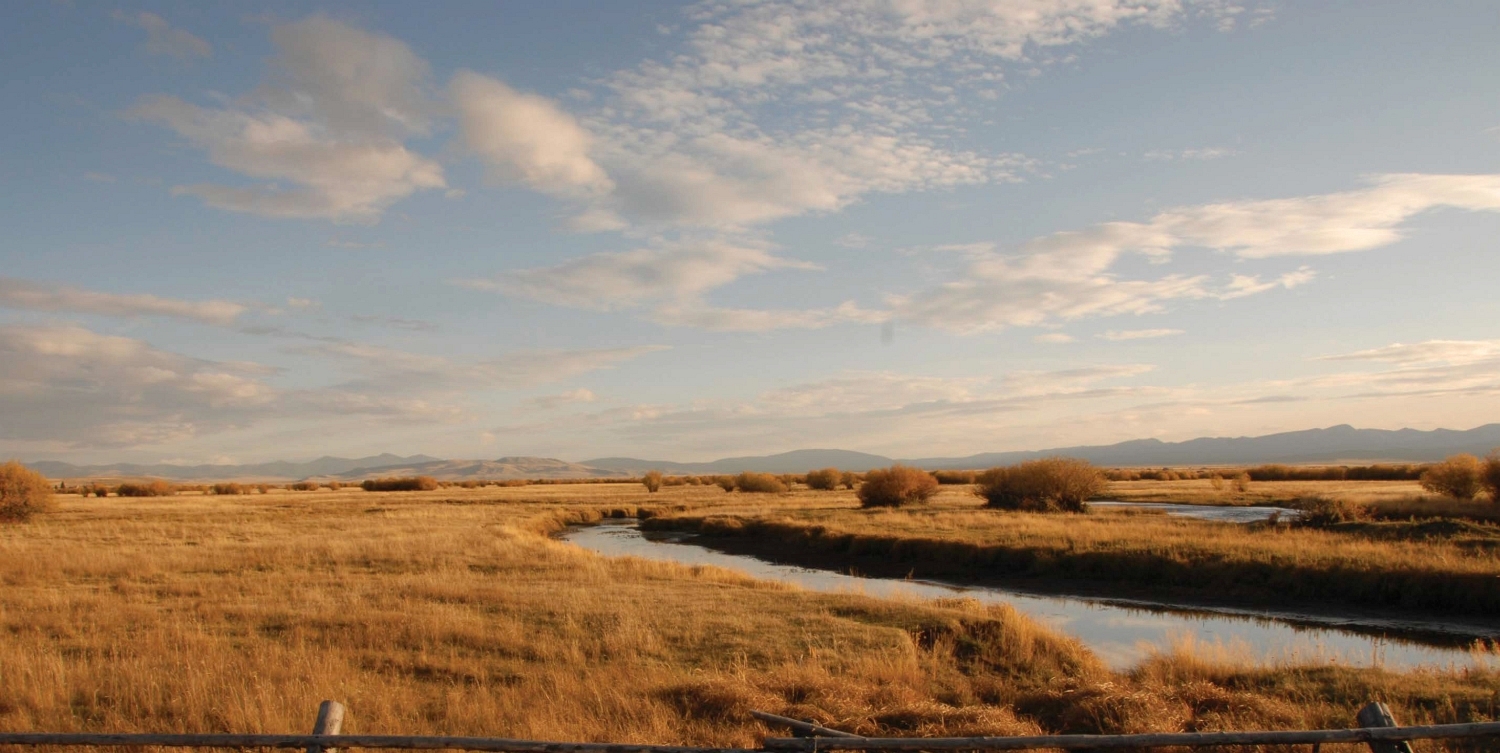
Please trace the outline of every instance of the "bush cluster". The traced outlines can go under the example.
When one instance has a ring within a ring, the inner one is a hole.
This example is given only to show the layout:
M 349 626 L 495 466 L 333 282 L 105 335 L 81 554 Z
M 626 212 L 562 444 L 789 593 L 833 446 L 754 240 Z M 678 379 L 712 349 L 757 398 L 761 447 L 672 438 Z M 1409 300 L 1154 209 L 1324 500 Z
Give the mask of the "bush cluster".
M 1443 461 L 1430 466 L 1421 474 L 1420 481 L 1422 489 L 1461 500 L 1470 500 L 1483 489 L 1482 477 L 1485 471 L 1485 463 L 1472 454 L 1458 454 L 1449 457 Z
M 940 485 L 965 485 L 974 483 L 978 474 L 976 471 L 968 470 L 940 470 L 932 473 Z
M 872 470 L 866 473 L 857 493 L 862 507 L 898 507 L 906 505 L 924 503 L 937 491 L 938 481 L 933 475 L 921 469 L 899 465 L 890 468 Z
M 0 466 L 0 520 L 16 521 L 21 522 L 28 520 L 34 515 L 45 511 L 50 508 L 52 500 L 52 487 L 44 476 L 16 461 L 9 461 Z
M 215 483 L 210 488 L 210 493 L 217 495 L 241 495 L 249 493 L 249 489 L 237 483 Z
M 417 477 L 396 477 L 376 479 L 367 479 L 360 484 L 365 491 L 379 492 L 390 491 L 430 491 L 439 488 L 437 481 L 429 476 L 419 476 Z
M 1102 472 L 1086 461 L 1072 458 L 1054 457 L 1023 462 L 1014 466 L 993 468 L 980 474 L 976 480 L 975 494 L 985 499 L 988 507 L 1015 510 L 1085 512 L 1087 500 L 1103 491 L 1107 480 Z
M 732 478 L 734 488 L 741 492 L 754 493 L 785 493 L 789 488 L 781 479 L 774 475 L 766 473 L 743 472 Z
M 809 471 L 805 477 L 805 482 L 809 489 L 818 490 L 836 490 L 842 482 L 843 474 L 839 469 L 830 467 L 821 470 Z
M 321 483 L 313 481 L 300 481 L 289 485 L 287 488 L 294 491 L 315 491 L 321 488 Z
M 644 474 L 641 481 L 650 493 L 656 493 L 662 485 L 663 479 L 663 475 L 660 471 L 652 470 Z
M 165 481 L 160 479 L 143 483 L 121 483 L 116 490 L 116 494 L 121 497 L 148 497 L 171 496 L 177 494 L 177 488 Z
M 1485 460 L 1481 480 L 1493 503 L 1500 504 L 1500 448 L 1491 451 Z

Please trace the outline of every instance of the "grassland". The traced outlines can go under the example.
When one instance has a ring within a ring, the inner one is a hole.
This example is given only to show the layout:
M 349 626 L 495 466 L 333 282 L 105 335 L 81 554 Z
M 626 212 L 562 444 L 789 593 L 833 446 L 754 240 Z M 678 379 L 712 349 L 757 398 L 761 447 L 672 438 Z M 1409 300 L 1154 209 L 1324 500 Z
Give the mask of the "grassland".
M 859 568 L 877 574 L 1019 584 L 1095 593 L 1259 607 L 1354 608 L 1418 617 L 1451 616 L 1493 621 L 1500 612 L 1500 528 L 1464 522 L 1375 522 L 1343 524 L 1327 530 L 1287 526 L 1236 526 L 1160 515 L 1119 513 L 1064 515 L 988 510 L 959 487 L 946 487 L 933 504 L 897 510 L 860 509 L 849 494 L 827 494 L 819 503 L 768 508 L 762 505 L 686 513 L 648 522 L 649 526 L 687 530 L 714 536 L 741 551 L 773 552 L 785 561 Z
M 1112 673 L 1082 646 L 1010 610 L 961 601 L 912 603 L 804 592 L 715 569 L 603 558 L 546 537 L 561 526 L 605 516 L 840 505 L 838 494 L 730 495 L 711 487 L 672 487 L 653 495 L 638 486 L 594 485 L 382 493 L 347 490 L 223 497 L 60 498 L 58 511 L 0 531 L 0 728 L 13 730 L 207 731 L 305 731 L 320 698 L 338 698 L 350 707 L 346 732 L 476 734 L 558 739 L 750 745 L 766 731 L 743 714 L 750 708 L 813 718 L 863 733 L 932 734 L 1128 731 L 1347 725 L 1359 705 L 1380 697 L 1409 723 L 1490 720 L 1500 715 L 1500 674 L 1486 670 L 1396 673 L 1335 667 L 1264 667 L 1183 651 L 1155 656 L 1130 673 Z

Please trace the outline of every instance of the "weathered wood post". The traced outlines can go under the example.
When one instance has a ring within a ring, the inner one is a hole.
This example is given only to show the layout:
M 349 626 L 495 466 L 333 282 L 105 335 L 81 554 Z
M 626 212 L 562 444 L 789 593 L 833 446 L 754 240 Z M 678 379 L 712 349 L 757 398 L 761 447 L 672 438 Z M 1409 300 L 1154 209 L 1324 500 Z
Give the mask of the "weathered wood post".
M 1399 725 L 1385 704 L 1377 701 L 1369 704 L 1361 709 L 1357 714 L 1356 721 L 1359 726 L 1365 728 L 1394 727 Z M 1405 741 L 1370 741 L 1368 745 L 1373 753 L 1413 753 L 1409 743 Z
M 312 731 L 312 735 L 339 735 L 345 711 L 343 704 L 330 700 L 323 700 L 320 705 L 314 727 Z M 337 749 L 314 744 L 306 748 L 306 753 L 337 753 Z

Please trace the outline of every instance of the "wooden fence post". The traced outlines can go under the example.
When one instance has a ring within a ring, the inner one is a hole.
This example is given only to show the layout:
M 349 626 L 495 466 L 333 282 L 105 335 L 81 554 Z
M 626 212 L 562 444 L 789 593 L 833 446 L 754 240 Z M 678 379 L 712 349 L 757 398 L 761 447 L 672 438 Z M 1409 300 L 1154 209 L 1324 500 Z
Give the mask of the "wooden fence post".
M 345 711 L 343 704 L 330 700 L 323 700 L 320 705 L 314 727 L 312 731 L 312 735 L 339 735 Z M 337 749 L 316 745 L 312 745 L 306 748 L 306 753 L 337 753 Z
M 1385 704 L 1377 701 L 1371 703 L 1364 707 L 1357 713 L 1356 722 L 1360 727 L 1367 728 L 1394 727 L 1399 725 Z M 1405 741 L 1377 741 L 1367 743 L 1373 753 L 1413 753 L 1410 745 Z

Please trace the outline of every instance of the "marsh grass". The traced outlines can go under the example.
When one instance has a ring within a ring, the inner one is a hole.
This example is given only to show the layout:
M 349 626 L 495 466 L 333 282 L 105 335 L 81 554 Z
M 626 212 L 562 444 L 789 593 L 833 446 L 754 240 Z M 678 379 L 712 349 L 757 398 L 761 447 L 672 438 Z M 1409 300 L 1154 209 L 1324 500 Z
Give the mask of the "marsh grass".
M 853 493 L 803 492 L 750 498 L 700 486 L 665 487 L 655 495 L 636 484 L 459 489 L 372 495 L 355 488 L 309 495 L 274 489 L 264 495 L 68 500 L 30 525 L 0 530 L 0 730 L 305 732 L 319 700 L 334 697 L 348 705 L 347 733 L 488 735 L 548 739 L 750 746 L 767 731 L 744 715 L 751 708 L 804 717 L 865 734 L 967 735 L 1347 725 L 1360 704 L 1381 696 L 1410 724 L 1495 718 L 1500 678 L 1488 671 L 1400 674 L 1327 667 L 1224 665 L 1187 653 L 1154 659 L 1132 673 L 1111 673 L 1088 650 L 1009 609 L 960 600 L 916 602 L 806 592 L 715 568 L 600 557 L 545 536 L 568 524 L 635 515 L 654 517 L 708 510 L 852 508 Z
M 1347 605 L 1406 614 L 1439 614 L 1491 617 L 1500 613 L 1500 529 L 1484 525 L 1435 526 L 1418 522 L 1389 522 L 1351 529 L 1229 524 L 1150 514 L 1053 514 L 986 510 L 955 492 L 940 494 L 929 509 L 861 510 L 851 504 L 687 512 L 649 525 L 772 543 L 788 554 L 804 552 L 823 558 L 857 557 L 897 564 L 919 576 L 965 580 L 1028 579 L 1056 581 L 1092 588 L 1115 584 L 1158 596 L 1240 603 L 1248 606 Z

